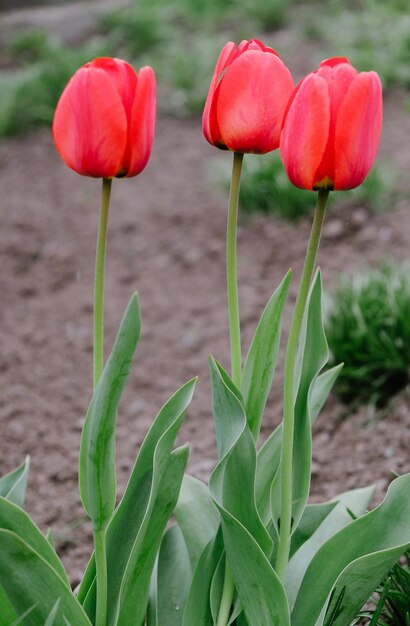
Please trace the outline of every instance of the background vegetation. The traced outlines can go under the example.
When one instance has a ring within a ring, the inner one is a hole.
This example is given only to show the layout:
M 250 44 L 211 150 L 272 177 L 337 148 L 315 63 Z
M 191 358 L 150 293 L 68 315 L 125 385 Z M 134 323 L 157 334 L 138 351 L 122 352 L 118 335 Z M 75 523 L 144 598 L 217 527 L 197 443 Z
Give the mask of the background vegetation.
M 50 123 L 56 102 L 69 76 L 84 62 L 97 55 L 115 55 L 124 57 L 137 66 L 149 63 L 155 68 L 162 93 L 160 101 L 166 112 L 181 116 L 194 115 L 201 112 L 215 61 L 221 47 L 227 41 L 253 37 L 255 33 L 271 42 L 290 64 L 302 48 L 311 51 L 313 68 L 325 55 L 344 54 L 361 70 L 377 67 L 386 88 L 401 87 L 410 89 L 410 17 L 407 0 L 393 0 L 387 3 L 382 0 L 364 0 L 347 3 L 341 0 L 332 0 L 324 5 L 315 0 L 305 2 L 282 0 L 141 0 L 132 2 L 128 8 L 115 10 L 105 16 L 98 25 L 95 37 L 74 49 L 44 32 L 36 31 L 20 35 L 1 53 L 0 74 L 0 86 L 3 96 L 0 105 L 0 136 L 12 135 L 37 125 Z
M 335 363 L 344 362 L 344 366 L 338 380 L 337 389 L 342 398 L 348 402 L 361 402 L 376 405 L 384 405 L 398 391 L 409 383 L 410 344 L 410 264 L 406 263 L 399 267 L 392 264 L 351 277 L 342 277 L 339 287 L 333 295 L 327 317 L 326 331 L 330 349 Z

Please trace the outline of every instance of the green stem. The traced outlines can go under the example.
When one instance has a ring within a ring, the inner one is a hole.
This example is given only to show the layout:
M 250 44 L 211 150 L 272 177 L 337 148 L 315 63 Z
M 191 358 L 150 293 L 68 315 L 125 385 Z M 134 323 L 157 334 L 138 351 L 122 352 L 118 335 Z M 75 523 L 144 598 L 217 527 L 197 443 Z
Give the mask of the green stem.
M 231 373 L 234 384 L 239 388 L 241 381 L 241 371 L 242 367 L 241 358 L 241 347 L 240 326 L 238 296 L 237 279 L 237 222 L 240 182 L 243 158 L 243 153 L 234 153 L 231 184 L 229 200 L 227 231 L 227 284 L 229 316 L 231 358 Z
M 105 529 L 94 530 L 94 544 L 96 569 L 97 587 L 96 612 L 96 617 L 95 626 L 106 626 L 107 610 L 107 563 L 106 554 L 105 533 Z
M 93 386 L 95 390 L 103 369 L 104 362 L 103 351 L 103 346 L 104 330 L 103 326 L 104 320 L 104 279 L 105 257 L 108 217 L 112 179 L 103 179 L 101 207 L 98 231 L 95 268 L 94 295 L 94 327 L 93 350 Z
M 242 368 L 240 324 L 237 279 L 237 224 L 240 182 L 244 154 L 234 152 L 233 159 L 232 174 L 228 210 L 226 253 L 227 287 L 228 299 L 231 360 L 231 375 L 234 383 L 239 389 L 241 384 Z M 226 626 L 230 616 L 235 589 L 232 573 L 226 558 L 224 585 L 217 619 L 216 626 Z
M 326 209 L 329 190 L 319 190 L 317 203 L 304 265 L 290 328 L 285 358 L 284 373 L 284 389 L 283 393 L 284 401 L 281 470 L 281 499 L 279 541 L 276 568 L 277 575 L 283 582 L 289 557 L 292 519 L 293 471 L 294 420 L 295 392 L 295 364 L 300 334 L 312 277 L 315 265 Z

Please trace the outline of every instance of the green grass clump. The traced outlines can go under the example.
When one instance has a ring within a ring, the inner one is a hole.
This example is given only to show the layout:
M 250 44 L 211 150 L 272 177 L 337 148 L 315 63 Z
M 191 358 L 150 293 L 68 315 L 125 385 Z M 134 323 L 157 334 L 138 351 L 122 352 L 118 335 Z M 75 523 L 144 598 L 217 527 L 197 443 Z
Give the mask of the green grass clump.
M 39 125 L 50 124 L 53 118 L 55 107 L 62 90 L 74 72 L 82 65 L 93 57 L 102 55 L 107 53 L 104 45 L 98 41 L 93 41 L 79 49 L 69 48 L 53 38 L 40 31 L 35 31 L 29 34 L 16 38 L 13 43 L 11 49 L 17 60 L 25 60 L 24 64 L 12 71 L 2 72 L 0 76 L 0 91 L 2 95 L 0 102 L 0 136 L 9 136 L 17 134 Z
M 369 626 L 410 626 L 410 552 L 407 552 L 401 561 L 394 566 L 387 576 L 376 590 L 374 596 L 371 600 L 375 607 L 364 611 L 357 617 L 357 624 L 362 624 L 366 623 Z
M 361 71 L 375 70 L 380 74 L 384 88 L 397 85 L 410 89 L 410 17 L 408 0 L 395 0 L 387 2 L 383 0 L 363 0 L 360 4 L 354 3 L 348 4 L 339 0 L 329 3 L 327 11 L 320 12 L 314 21 L 308 20 L 309 26 L 305 28 L 305 35 L 311 39 L 321 39 L 330 56 L 347 56 L 353 65 Z
M 287 0 L 273 0 L 269 3 L 259 0 L 200 0 L 139 0 L 120 10 L 114 10 L 102 18 L 99 31 L 100 38 L 74 48 L 57 40 L 41 30 L 36 30 L 19 35 L 12 41 L 7 51 L 9 70 L 0 72 L 0 88 L 3 95 L 0 102 L 0 136 L 8 136 L 23 132 L 38 125 L 50 123 L 59 97 L 67 81 L 80 66 L 94 57 L 104 55 L 123 57 L 138 68 L 147 63 L 155 69 L 164 111 L 181 116 L 197 115 L 202 111 L 215 63 L 222 46 L 228 41 L 251 37 L 256 32 L 272 31 L 284 23 L 287 13 Z
M 274 214 L 289 220 L 293 221 L 313 211 L 315 200 L 315 193 L 298 189 L 291 184 L 287 176 L 278 152 L 277 151 L 264 155 L 250 155 L 245 157 L 240 192 L 240 208 L 243 213 L 251 214 L 255 213 Z M 229 186 L 230 174 L 226 174 L 226 185 Z
M 291 221 L 296 221 L 300 218 L 311 213 L 315 205 L 315 194 L 310 191 L 301 190 L 293 186 L 290 182 L 285 171 L 278 150 L 265 155 L 247 155 L 244 160 L 240 197 L 240 208 L 243 213 L 250 214 L 256 213 L 277 215 Z M 331 199 L 332 203 L 353 203 L 371 210 L 380 211 L 391 208 L 392 194 L 394 180 L 388 168 L 374 167 L 362 185 L 353 191 L 333 193 Z M 229 188 L 230 180 L 230 163 L 225 165 L 221 162 L 219 170 L 219 176 L 225 188 Z
M 398 267 L 388 263 L 379 269 L 356 275 L 352 278 L 344 277 L 332 298 L 328 308 L 326 327 L 326 333 L 334 363 L 344 362 L 344 367 L 339 377 L 336 388 L 342 399 L 349 403 L 367 403 L 381 407 L 398 391 L 409 383 L 410 345 L 410 263 Z

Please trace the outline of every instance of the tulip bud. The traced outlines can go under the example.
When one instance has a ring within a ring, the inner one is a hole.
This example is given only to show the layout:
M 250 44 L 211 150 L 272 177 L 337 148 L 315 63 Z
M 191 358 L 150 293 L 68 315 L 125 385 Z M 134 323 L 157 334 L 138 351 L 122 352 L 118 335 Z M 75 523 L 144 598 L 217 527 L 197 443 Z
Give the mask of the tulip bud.
M 225 45 L 219 57 L 211 83 L 203 114 L 203 132 L 208 142 L 215 147 L 243 153 L 266 153 L 278 148 L 283 115 L 294 86 L 291 74 L 278 55 L 273 49 L 264 46 L 260 41 L 254 39 L 249 41 L 242 41 L 237 48 L 231 41 Z
M 156 91 L 154 72 L 149 66 L 141 68 L 138 75 L 128 63 L 119 59 L 97 58 L 80 68 L 69 81 L 57 105 L 52 128 L 55 145 L 63 160 L 69 167 L 82 175 L 107 178 L 135 176 L 143 170 L 149 159 L 154 136 Z
M 305 77 L 299 84 L 292 95 L 284 117 L 280 148 L 281 156 L 288 175 L 292 183 L 298 187 L 313 190 L 321 189 L 336 190 L 351 189 L 360 185 L 368 174 L 375 160 L 379 144 L 382 125 L 382 92 L 380 80 L 376 72 L 357 72 L 346 58 L 332 58 L 321 63 L 318 69 Z

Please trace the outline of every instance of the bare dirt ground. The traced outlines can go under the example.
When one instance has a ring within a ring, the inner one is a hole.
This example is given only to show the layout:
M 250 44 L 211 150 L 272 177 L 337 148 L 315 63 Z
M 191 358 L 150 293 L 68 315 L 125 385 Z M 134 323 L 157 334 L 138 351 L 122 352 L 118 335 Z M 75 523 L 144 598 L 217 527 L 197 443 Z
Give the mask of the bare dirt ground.
M 45 130 L 26 137 L 3 142 L 0 146 L 1 227 L 0 232 L 0 475 L 11 470 L 30 453 L 32 463 L 26 508 L 43 530 L 52 527 L 59 552 L 76 584 L 91 551 L 90 527 L 83 514 L 77 487 L 77 462 L 82 422 L 90 398 L 92 379 L 92 282 L 100 187 L 100 181 L 80 177 L 63 166 L 53 146 L 49 131 Z M 209 352 L 228 367 L 229 363 L 224 261 L 226 208 L 226 194 L 213 184 L 209 172 L 211 159 L 230 158 L 206 145 L 199 122 L 160 118 L 152 158 L 146 171 L 135 179 L 114 181 L 109 233 L 106 290 L 106 347 L 108 352 L 130 293 L 138 289 L 142 302 L 143 329 L 132 374 L 119 413 L 118 442 L 118 480 L 121 493 L 143 437 L 162 403 L 184 382 L 198 373 L 201 378 L 180 439 L 191 441 L 190 472 L 206 480 L 215 461 L 215 453 L 207 363 Z M 410 471 L 410 394 L 405 391 L 392 402 L 384 417 L 369 427 L 365 408 L 341 422 L 341 406 L 331 397 L 315 428 L 312 498 L 327 498 L 352 487 L 375 483 L 377 503 L 382 498 L 393 471 Z M 359 208 L 330 209 L 319 258 L 328 292 L 342 268 L 352 273 L 387 257 L 402 261 L 408 256 L 410 241 L 410 187 L 408 178 L 410 118 L 404 111 L 402 93 L 393 93 L 387 97 L 384 134 L 380 156 L 400 173 L 401 199 L 385 214 L 370 214 Z M 258 318 L 266 302 L 289 266 L 299 277 L 310 226 L 308 219 L 293 225 L 272 217 L 254 217 L 241 224 L 239 242 L 240 299 L 244 348 L 248 346 Z M 281 416 L 281 370 L 280 366 L 264 422 L 264 435 L 268 434 Z M 297 280 L 293 282 L 288 304 L 287 319 L 296 293 Z

